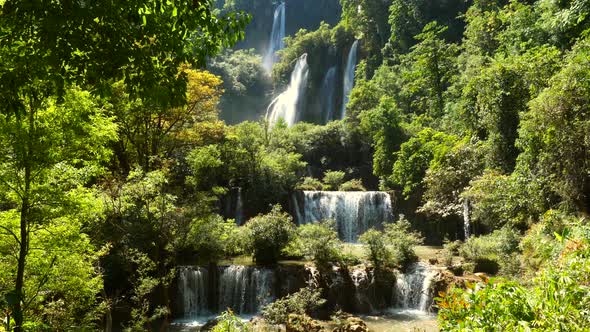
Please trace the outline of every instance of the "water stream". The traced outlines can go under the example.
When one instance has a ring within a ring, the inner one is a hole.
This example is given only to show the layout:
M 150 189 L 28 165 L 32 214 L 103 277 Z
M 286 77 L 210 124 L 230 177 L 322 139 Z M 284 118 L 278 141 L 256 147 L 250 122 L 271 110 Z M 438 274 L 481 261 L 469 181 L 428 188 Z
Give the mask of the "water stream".
M 300 104 L 303 99 L 307 85 L 308 73 L 307 54 L 303 54 L 298 60 L 291 75 L 290 83 L 286 90 L 273 100 L 270 104 L 267 109 L 266 119 L 271 127 L 273 126 L 282 118 L 289 127 L 295 124 L 299 119 L 299 110 L 301 106 Z
M 285 3 L 281 3 L 274 11 L 272 28 L 267 52 L 263 60 L 263 66 L 269 74 L 272 70 L 273 65 L 278 61 L 277 57 L 276 52 L 284 48 L 285 28 Z
M 348 55 L 346 68 L 344 74 L 343 95 L 343 99 L 340 117 L 341 120 L 345 117 L 346 107 L 349 100 L 349 96 L 351 91 L 354 86 L 355 71 L 356 67 L 358 47 L 358 40 L 355 40 L 351 47 Z

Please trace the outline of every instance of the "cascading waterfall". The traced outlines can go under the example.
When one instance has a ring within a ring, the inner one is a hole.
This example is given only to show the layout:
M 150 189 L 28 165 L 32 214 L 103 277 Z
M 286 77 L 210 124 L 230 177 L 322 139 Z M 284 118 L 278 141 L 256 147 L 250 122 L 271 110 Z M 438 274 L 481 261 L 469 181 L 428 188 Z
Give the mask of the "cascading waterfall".
M 341 115 L 340 119 L 344 118 L 346 110 L 346 106 L 349 100 L 349 96 L 351 91 L 354 86 L 355 71 L 357 59 L 358 41 L 357 40 L 353 43 L 348 55 L 346 68 L 344 73 L 343 96 L 342 106 L 341 111 Z
M 267 52 L 263 60 L 263 65 L 269 74 L 270 73 L 274 64 L 277 60 L 276 52 L 284 48 L 285 28 L 285 3 L 281 3 L 275 10 L 274 12 L 272 29 Z
M 273 270 L 265 268 L 239 265 L 231 265 L 218 268 L 218 274 L 212 274 L 207 268 L 188 266 L 179 268 L 178 291 L 179 289 L 181 310 L 185 318 L 205 316 L 211 313 L 218 313 L 231 308 L 235 314 L 255 314 L 265 305 L 271 303 L 274 299 L 274 293 L 275 275 Z M 220 278 L 216 281 L 217 289 L 210 290 L 209 280 L 216 277 Z M 214 300 L 210 302 L 210 297 Z
M 389 194 L 382 192 L 342 192 L 320 191 L 303 191 L 303 213 L 299 213 L 298 222 L 300 224 L 312 223 L 324 220 L 335 220 L 340 239 L 347 242 L 356 242 L 359 236 L 372 227 L 379 227 L 385 222 L 393 221 L 393 213 L 391 201 Z M 296 205 L 296 210 L 301 205 Z
M 303 54 L 298 60 L 291 75 L 290 83 L 287 89 L 272 101 L 267 110 L 266 118 L 272 128 L 279 120 L 282 117 L 289 127 L 295 124 L 299 119 L 298 111 L 300 102 L 303 98 L 305 90 L 307 86 L 308 71 L 307 54 Z
M 334 99 L 336 79 L 336 66 L 331 66 L 328 70 L 325 75 L 323 81 L 321 91 L 320 91 L 322 111 L 322 119 L 324 124 L 328 123 L 329 121 L 333 120 L 334 114 Z
M 432 303 L 433 294 L 432 283 L 437 272 L 429 268 L 429 266 L 423 263 L 415 263 L 404 273 L 397 274 L 395 296 L 396 302 L 398 307 L 406 309 L 416 309 L 422 311 L 428 311 Z
M 208 269 L 200 267 L 187 266 L 179 268 L 179 273 L 178 288 L 180 295 L 182 309 L 181 309 L 185 317 L 190 317 L 203 316 L 207 315 L 209 311 L 207 306 L 208 302 L 207 290 L 208 282 Z
M 471 235 L 470 225 L 471 221 L 470 222 L 471 207 L 470 202 L 468 198 L 464 198 L 463 203 L 463 209 L 464 229 L 464 239 L 467 240 Z

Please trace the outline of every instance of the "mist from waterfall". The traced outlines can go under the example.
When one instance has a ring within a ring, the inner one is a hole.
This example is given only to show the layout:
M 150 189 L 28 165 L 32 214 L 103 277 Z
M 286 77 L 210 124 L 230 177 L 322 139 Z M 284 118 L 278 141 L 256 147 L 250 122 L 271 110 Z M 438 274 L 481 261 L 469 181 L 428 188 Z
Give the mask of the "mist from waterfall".
M 277 57 L 276 52 L 284 48 L 285 28 L 285 3 L 282 3 L 274 10 L 272 29 L 270 37 L 268 49 L 266 54 L 263 60 L 263 65 L 268 73 L 272 72 L 272 67 L 277 61 Z
M 322 118 L 323 124 L 325 124 L 334 119 L 334 99 L 335 95 L 336 75 L 336 66 L 331 66 L 328 70 L 325 75 L 323 80 L 321 90 L 320 89 Z
M 432 284 L 437 272 L 424 263 L 416 263 L 409 267 L 405 273 L 397 274 L 395 294 L 396 303 L 399 308 L 408 309 L 414 309 L 425 312 L 429 311 L 433 297 L 433 291 Z
M 270 127 L 274 126 L 279 120 L 282 117 L 289 127 L 293 125 L 299 120 L 299 116 L 298 112 L 305 93 L 309 71 L 307 61 L 307 54 L 303 54 L 298 60 L 291 75 L 290 82 L 286 90 L 273 100 L 267 108 L 266 119 L 268 122 Z
M 348 55 L 346 67 L 344 74 L 343 91 L 343 98 L 340 119 L 344 118 L 346 110 L 346 106 L 349 100 L 349 96 L 351 91 L 354 86 L 355 71 L 356 67 L 358 46 L 358 40 L 355 41 L 352 45 Z
M 303 213 L 299 211 L 295 214 L 301 216 L 297 218 L 299 224 L 313 223 L 324 220 L 335 220 L 340 239 L 347 242 L 356 242 L 359 236 L 374 226 L 378 228 L 385 222 L 389 222 L 393 220 L 393 213 L 390 195 L 384 192 L 346 192 L 324 191 L 303 191 L 303 205 L 297 204 L 296 209 L 302 207 Z

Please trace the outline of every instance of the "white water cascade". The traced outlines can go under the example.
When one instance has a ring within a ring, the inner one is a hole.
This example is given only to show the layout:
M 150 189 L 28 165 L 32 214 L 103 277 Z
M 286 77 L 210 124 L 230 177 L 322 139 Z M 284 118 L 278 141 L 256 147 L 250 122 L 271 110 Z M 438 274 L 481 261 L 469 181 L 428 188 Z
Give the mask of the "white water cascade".
M 296 211 L 296 215 L 299 215 L 298 220 L 298 224 L 303 224 L 312 223 L 324 220 L 335 220 L 340 239 L 347 242 L 356 242 L 359 236 L 372 227 L 379 227 L 385 222 L 393 221 L 393 213 L 391 201 L 389 194 L 382 192 L 344 192 L 322 191 L 303 191 L 303 204 L 297 204 L 295 208 L 298 209 L 302 207 L 303 213 Z
M 244 217 L 243 210 L 242 192 L 242 188 L 240 186 L 237 191 L 236 206 L 235 217 L 235 221 L 237 225 L 242 225 Z
M 333 120 L 334 114 L 334 99 L 336 79 L 336 65 L 329 68 L 324 77 L 322 85 L 320 92 L 321 99 L 322 113 L 322 120 L 324 124 L 328 123 L 329 121 Z
M 192 318 L 221 312 L 231 308 L 235 314 L 255 314 L 265 305 L 271 303 L 275 297 L 275 272 L 270 269 L 251 266 L 235 265 L 220 267 L 215 271 L 201 267 L 187 266 L 179 268 L 178 289 L 180 297 L 181 312 L 185 318 Z M 216 289 L 211 289 L 211 285 L 216 285 Z
M 353 43 L 348 55 L 346 68 L 344 73 L 343 94 L 343 99 L 341 111 L 341 115 L 340 119 L 344 118 L 346 110 L 346 106 L 349 100 L 349 96 L 351 91 L 354 86 L 355 71 L 356 67 L 358 46 L 358 40 L 354 40 L 356 41 Z
M 413 309 L 425 312 L 428 311 L 432 303 L 433 295 L 432 283 L 436 275 L 436 271 L 429 268 L 429 266 L 423 263 L 415 263 L 404 273 L 397 274 L 395 296 L 397 306 L 404 309 Z
M 465 198 L 463 202 L 463 209 L 464 229 L 464 240 L 468 240 L 471 235 L 470 224 L 471 222 L 470 217 L 471 211 L 471 207 L 470 202 L 468 198 Z
M 308 73 L 307 54 L 303 54 L 298 60 L 292 73 L 291 76 L 289 85 L 286 90 L 273 100 L 267 108 L 266 118 L 272 128 L 278 121 L 282 117 L 289 127 L 295 124 L 299 119 L 298 110 L 300 107 L 300 103 L 303 98 L 307 85 Z
M 179 268 L 178 288 L 181 299 L 182 311 L 185 317 L 190 317 L 205 316 L 209 314 L 208 305 L 208 294 L 207 290 L 208 284 L 208 278 L 209 274 L 207 268 L 188 266 Z
M 270 73 L 274 64 L 277 60 L 276 52 L 284 48 L 285 28 L 285 3 L 281 3 L 274 11 L 273 22 L 267 53 L 263 60 L 263 65 L 269 74 Z

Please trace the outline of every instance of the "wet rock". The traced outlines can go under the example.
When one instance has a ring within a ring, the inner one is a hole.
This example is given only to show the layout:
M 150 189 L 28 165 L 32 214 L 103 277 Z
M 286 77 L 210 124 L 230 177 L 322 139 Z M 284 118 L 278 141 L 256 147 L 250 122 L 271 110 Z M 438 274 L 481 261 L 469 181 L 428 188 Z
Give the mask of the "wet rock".
M 332 332 L 369 332 L 369 330 L 365 322 L 360 319 L 361 318 L 353 317 L 349 317 L 345 320 L 344 324 L 339 327 L 335 328 Z
M 286 326 L 286 332 L 324 332 L 326 331 L 320 323 L 306 315 L 289 314 L 288 319 Z

